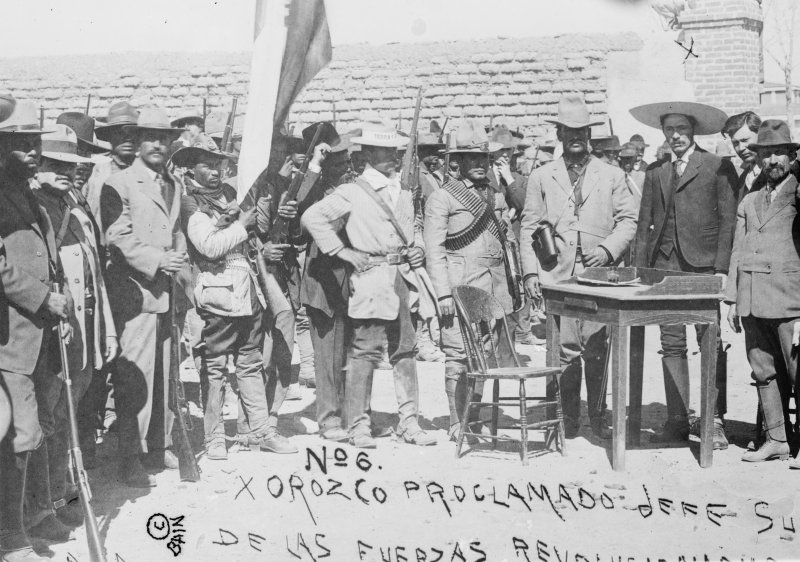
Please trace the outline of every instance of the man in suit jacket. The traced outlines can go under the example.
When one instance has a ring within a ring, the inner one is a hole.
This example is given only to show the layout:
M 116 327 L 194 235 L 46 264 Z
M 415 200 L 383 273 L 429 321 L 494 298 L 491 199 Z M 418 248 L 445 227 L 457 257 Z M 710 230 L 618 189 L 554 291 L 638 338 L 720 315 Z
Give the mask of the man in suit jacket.
M 64 282 L 59 266 L 52 224 L 30 190 L 29 181 L 34 176 L 41 147 L 41 138 L 36 109 L 32 103 L 18 102 L 11 117 L 0 125 L 0 210 L 0 293 L 0 382 L 11 403 L 11 426 L 0 444 L 0 551 L 8 560 L 44 560 L 33 553 L 29 537 L 63 541 L 69 537 L 69 529 L 55 517 L 49 485 L 47 439 L 56 432 L 56 409 L 62 385 L 58 376 L 58 346 L 54 329 L 59 320 L 68 320 L 73 304 L 67 289 L 62 295 L 54 290 L 53 283 Z M 23 526 L 23 504 L 27 505 L 25 519 L 27 530 Z
M 109 177 L 103 187 L 101 198 L 102 217 L 110 258 L 107 270 L 107 284 L 120 340 L 121 351 L 113 378 L 117 411 L 121 480 L 134 487 L 152 487 L 156 481 L 144 470 L 139 454 L 148 452 L 147 463 L 154 467 L 177 468 L 177 460 L 169 450 L 172 415 L 167 408 L 170 332 L 169 320 L 171 277 L 186 267 L 185 239 L 179 225 L 182 184 L 165 169 L 167 149 L 182 131 L 171 127 L 163 111 L 142 109 L 135 127 L 129 126 L 128 134 L 134 134 L 139 155 L 130 167 Z
M 531 297 L 540 295 L 540 283 L 553 284 L 580 273 L 587 267 L 596 267 L 617 263 L 625 254 L 636 230 L 636 209 L 621 170 L 599 161 L 588 153 L 591 123 L 588 109 L 580 96 L 566 95 L 559 101 L 559 117 L 554 121 L 563 149 L 562 157 L 533 171 L 528 181 L 520 239 L 530 241 L 540 228 L 554 227 L 558 255 L 556 260 L 549 262 L 536 255 L 529 242 L 521 244 L 522 263 L 526 288 Z M 561 339 L 561 363 L 564 369 L 561 381 L 562 399 L 567 437 L 576 437 L 580 418 L 581 356 L 584 360 L 590 422 L 593 432 L 603 438 L 609 438 L 609 431 L 603 420 L 603 375 L 607 346 L 606 326 L 595 322 L 564 318 L 560 319 Z
M 796 245 L 795 229 L 798 218 L 798 181 L 790 172 L 790 163 L 800 145 L 792 142 L 788 124 L 779 120 L 766 120 L 761 124 L 756 142 L 749 145 L 750 150 L 756 150 L 766 182 L 762 189 L 748 193 L 739 206 L 733 252 L 730 264 L 730 276 L 724 300 L 730 304 L 728 319 L 733 329 L 738 332 L 744 326 L 748 359 L 752 368 L 763 414 L 767 439 L 758 450 L 745 452 L 742 461 L 759 462 L 776 458 L 785 459 L 789 456 L 781 393 L 780 376 L 788 376 L 789 389 L 795 388 L 798 363 L 792 340 L 796 325 L 800 320 L 800 254 Z M 793 459 L 794 468 L 800 468 L 800 459 Z
M 494 296 L 510 316 L 513 308 L 506 277 L 502 239 L 504 235 L 513 240 L 506 201 L 502 194 L 491 188 L 487 175 L 490 152 L 502 145 L 493 142 L 487 143 L 483 129 L 468 121 L 456 129 L 455 146 L 447 148 L 451 160 L 457 162 L 461 171 L 461 179 L 448 178 L 442 187 L 431 195 L 426 203 L 424 237 L 427 254 L 427 267 L 440 303 L 442 321 L 440 334 L 442 348 L 445 353 L 445 387 L 450 413 L 449 435 L 452 440 L 456 440 L 465 421 L 461 419 L 467 398 L 467 368 L 465 351 L 452 297 L 453 288 L 459 285 L 469 285 L 483 290 Z M 501 366 L 512 366 L 511 353 L 504 337 L 496 338 L 499 353 L 508 361 Z M 512 334 L 516 321 L 506 317 Z M 470 424 L 476 421 L 480 412 L 476 409 Z M 475 391 L 479 397 L 482 393 L 482 384 Z M 473 427 L 466 431 L 475 432 L 483 428 Z
M 721 131 L 723 136 L 727 138 L 736 153 L 742 161 L 742 171 L 738 179 L 737 185 L 738 201 L 742 200 L 747 193 L 761 187 L 765 180 L 760 177 L 761 167 L 757 154 L 748 147 L 756 142 L 758 131 L 762 122 L 760 117 L 751 110 L 729 117 Z
M 646 173 L 642 196 L 635 250 L 635 266 L 666 270 L 713 274 L 726 278 L 730 258 L 736 210 L 736 173 L 731 163 L 701 149 L 694 142 L 694 134 L 713 134 L 719 132 L 726 118 L 723 112 L 707 105 L 687 102 L 667 102 L 640 106 L 631 110 L 634 117 L 648 125 L 661 128 L 672 151 L 672 159 L 650 167 Z M 661 349 L 668 415 L 668 420 L 662 431 L 651 437 L 654 442 L 688 440 L 689 379 L 685 327 L 681 325 L 661 325 Z M 716 379 L 717 397 L 715 413 L 714 445 L 716 449 L 728 448 L 723 423 L 726 399 L 727 360 L 718 332 L 716 337 L 718 353 Z M 698 339 L 704 332 L 707 325 L 697 325 Z

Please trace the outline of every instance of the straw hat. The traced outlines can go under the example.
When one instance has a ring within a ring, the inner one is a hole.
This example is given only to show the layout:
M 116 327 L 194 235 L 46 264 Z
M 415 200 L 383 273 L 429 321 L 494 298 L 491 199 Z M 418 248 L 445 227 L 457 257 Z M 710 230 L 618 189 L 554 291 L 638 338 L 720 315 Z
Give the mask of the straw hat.
M 582 96 L 578 94 L 566 94 L 561 97 L 558 106 L 558 114 L 556 119 L 552 119 L 544 120 L 547 122 L 575 129 L 593 126 L 603 124 L 603 121 L 592 121 L 587 107 Z
M 352 143 L 364 146 L 395 148 L 404 148 L 410 140 L 406 137 L 401 136 L 395 129 L 386 126 L 374 124 L 366 124 L 362 129 L 361 135 L 351 139 Z
M 492 153 L 502 149 L 503 145 L 498 142 L 490 141 L 483 127 L 479 126 L 475 121 L 470 119 L 462 121 L 455 130 L 455 134 L 451 138 L 451 146 L 446 148 L 445 152 L 448 154 L 463 153 Z
M 42 136 L 41 156 L 47 158 L 54 160 L 71 163 L 89 163 L 93 160 L 78 155 L 78 138 L 75 132 L 69 127 L 63 124 L 58 124 L 55 131 Z
M 493 129 L 490 139 L 493 143 L 499 144 L 501 146 L 496 150 L 511 149 L 516 149 L 520 142 L 516 139 L 506 125 L 499 125 Z
M 662 129 L 662 118 L 667 115 L 678 114 L 691 117 L 697 122 L 693 132 L 697 135 L 709 135 L 719 133 L 728 117 L 722 110 L 702 103 L 677 101 L 646 104 L 630 109 L 631 115 L 641 123 L 658 129 Z
M 182 114 L 178 117 L 172 120 L 170 123 L 173 127 L 180 128 L 184 128 L 186 125 L 191 123 L 196 125 L 199 127 L 203 127 L 205 121 L 201 115 L 196 114 L 192 112 Z

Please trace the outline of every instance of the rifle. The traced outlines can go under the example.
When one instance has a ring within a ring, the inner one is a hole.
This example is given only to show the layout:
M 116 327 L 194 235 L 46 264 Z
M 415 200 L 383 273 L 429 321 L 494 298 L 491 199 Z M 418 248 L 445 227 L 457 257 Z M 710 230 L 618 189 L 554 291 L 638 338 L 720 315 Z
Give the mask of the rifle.
M 449 174 L 450 162 L 450 158 L 449 151 L 451 147 L 452 137 L 450 132 L 446 136 L 446 141 L 444 157 L 444 163 L 442 171 L 442 184 L 447 183 L 447 178 Z
M 181 481 L 196 482 L 200 480 L 200 470 L 192 448 L 188 432 L 192 427 L 191 422 L 186 420 L 183 407 L 186 402 L 183 384 L 179 376 L 180 364 L 180 340 L 183 326 L 178 325 L 176 309 L 176 295 L 180 289 L 175 274 L 171 274 L 170 289 L 170 308 L 169 313 L 171 329 L 170 350 L 170 367 L 168 380 L 169 388 L 168 400 L 170 409 L 175 416 L 174 431 L 177 435 L 176 445 L 180 477 Z
M 87 101 L 85 114 L 88 116 L 89 114 L 90 109 L 91 105 L 91 93 L 89 93 L 87 97 Z
M 43 106 L 41 104 L 40 106 L 40 110 L 39 121 L 40 129 L 43 129 L 44 127 L 45 114 L 45 110 Z
M 231 110 L 228 117 L 221 142 L 221 151 L 229 153 L 233 152 L 233 131 L 236 112 L 238 97 L 234 96 L 232 101 Z
M 91 503 L 91 491 L 80 448 L 77 424 L 77 412 L 72 393 L 72 381 L 70 376 L 69 369 L 66 338 L 69 332 L 69 325 L 67 320 L 62 319 L 59 323 L 59 345 L 62 367 L 62 375 L 66 390 L 69 430 L 69 443 L 72 474 L 78 486 L 80 503 L 84 515 L 90 558 L 92 562 L 107 562 L 102 546 L 96 518 Z M 60 284 L 55 283 L 53 287 L 55 292 L 62 293 Z
M 422 196 L 419 181 L 418 156 L 417 152 L 418 136 L 418 124 L 421 106 L 422 96 L 422 88 L 420 87 L 417 93 L 414 115 L 409 136 L 410 140 L 404 155 L 402 165 L 400 181 L 402 188 L 411 191 L 413 196 L 415 217 L 421 217 Z

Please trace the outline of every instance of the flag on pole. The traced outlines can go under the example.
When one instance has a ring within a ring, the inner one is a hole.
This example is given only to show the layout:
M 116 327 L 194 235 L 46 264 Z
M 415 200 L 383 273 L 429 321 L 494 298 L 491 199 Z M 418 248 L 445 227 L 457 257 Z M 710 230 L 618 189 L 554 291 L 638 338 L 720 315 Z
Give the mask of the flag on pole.
M 238 194 L 240 201 L 267 165 L 270 153 L 273 131 L 279 129 L 286 118 L 292 103 L 303 88 L 332 59 L 332 47 L 325 9 L 324 0 L 256 0 L 255 35 L 242 144 L 238 165 Z

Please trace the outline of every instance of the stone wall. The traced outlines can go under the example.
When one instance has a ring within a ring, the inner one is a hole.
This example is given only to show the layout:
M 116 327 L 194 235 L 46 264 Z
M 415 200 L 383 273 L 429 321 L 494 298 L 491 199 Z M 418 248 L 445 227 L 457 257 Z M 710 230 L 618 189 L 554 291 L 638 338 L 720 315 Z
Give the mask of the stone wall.
M 604 120 L 607 116 L 607 59 L 612 52 L 640 50 L 643 42 L 634 34 L 611 35 L 565 35 L 557 37 L 463 41 L 424 44 L 346 45 L 334 48 L 333 61 L 311 82 L 295 103 L 288 121 L 299 126 L 321 119 L 331 119 L 335 102 L 337 122 L 347 126 L 375 118 L 409 126 L 417 87 L 424 87 L 423 128 L 429 119 L 470 117 L 518 126 L 538 135 L 543 119 L 555 114 L 557 102 L 563 92 L 582 91 L 594 116 Z M 85 108 L 87 95 L 92 93 L 92 115 L 102 115 L 112 102 L 127 98 L 137 105 L 159 105 L 175 116 L 185 109 L 200 112 L 205 97 L 209 109 L 229 110 L 232 95 L 240 96 L 238 109 L 245 111 L 250 56 L 245 53 L 125 53 L 100 55 L 38 58 L 0 59 L 0 89 L 11 91 L 20 99 L 30 99 L 44 107 L 47 121 L 53 120 L 60 112 Z

